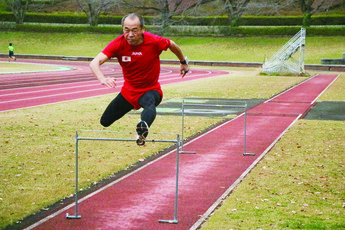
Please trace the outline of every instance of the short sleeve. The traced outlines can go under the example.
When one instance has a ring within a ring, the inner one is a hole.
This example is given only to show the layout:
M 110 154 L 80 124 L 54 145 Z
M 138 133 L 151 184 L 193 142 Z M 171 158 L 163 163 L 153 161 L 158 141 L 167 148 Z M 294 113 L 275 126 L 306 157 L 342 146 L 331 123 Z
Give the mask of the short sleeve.
M 148 32 L 144 32 L 144 36 L 149 37 L 149 40 L 154 43 L 155 43 L 159 51 L 165 50 L 166 51 L 170 45 L 170 39 L 165 38 L 158 35 L 152 34 Z
M 158 42 L 159 46 L 160 49 L 166 51 L 170 45 L 170 39 L 164 38 L 156 35 L 157 37 Z
M 110 59 L 110 58 L 115 57 L 117 56 L 119 47 L 120 45 L 120 37 L 117 38 L 109 43 L 104 49 L 102 52 L 104 54 Z

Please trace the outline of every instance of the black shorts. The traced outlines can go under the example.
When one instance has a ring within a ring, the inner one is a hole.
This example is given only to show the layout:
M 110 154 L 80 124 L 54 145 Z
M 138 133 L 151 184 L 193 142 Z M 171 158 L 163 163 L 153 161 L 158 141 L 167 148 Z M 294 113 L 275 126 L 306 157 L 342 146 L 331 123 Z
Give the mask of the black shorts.
M 9 51 L 9 57 L 10 57 L 14 56 L 14 52 L 13 51 Z

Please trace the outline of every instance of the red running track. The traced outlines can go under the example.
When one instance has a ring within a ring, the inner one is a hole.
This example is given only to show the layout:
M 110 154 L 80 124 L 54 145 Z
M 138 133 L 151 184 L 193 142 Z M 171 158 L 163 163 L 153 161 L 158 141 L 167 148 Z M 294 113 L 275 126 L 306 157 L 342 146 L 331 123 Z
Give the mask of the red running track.
M 65 219 L 66 213 L 73 214 L 75 209 L 73 204 L 32 225 L 28 229 L 101 229 L 176 229 L 180 230 L 189 229 L 196 229 L 203 221 L 257 163 L 272 147 L 296 120 L 309 110 L 313 103 L 322 93 L 329 86 L 339 77 L 335 75 L 318 75 L 249 110 L 247 120 L 247 152 L 256 154 L 253 156 L 243 156 L 243 127 L 244 119 L 243 115 L 225 123 L 190 141 L 184 145 L 184 151 L 196 151 L 196 154 L 180 154 L 178 218 L 178 224 L 158 223 L 159 219 L 172 219 L 174 215 L 175 169 L 175 151 L 171 152 L 97 191 L 79 200 L 79 213 L 82 219 Z
M 101 85 L 95 78 L 88 67 L 89 63 L 85 62 L 39 61 L 35 60 L 31 60 L 24 63 L 37 63 L 72 67 L 72 70 L 62 71 L 41 72 L 33 73 L 24 73 L 0 74 L 0 111 L 5 111 L 36 106 L 66 101 L 115 93 L 119 92 L 123 85 L 123 81 L 121 69 L 117 63 L 106 63 L 101 67 L 106 76 L 117 77 L 117 88 L 111 89 Z M 183 81 L 188 81 L 227 74 L 229 72 L 214 70 L 198 69 L 194 69 L 182 79 L 180 75 L 178 67 L 169 67 L 163 66 L 161 70 L 160 81 L 161 85 L 171 84 Z

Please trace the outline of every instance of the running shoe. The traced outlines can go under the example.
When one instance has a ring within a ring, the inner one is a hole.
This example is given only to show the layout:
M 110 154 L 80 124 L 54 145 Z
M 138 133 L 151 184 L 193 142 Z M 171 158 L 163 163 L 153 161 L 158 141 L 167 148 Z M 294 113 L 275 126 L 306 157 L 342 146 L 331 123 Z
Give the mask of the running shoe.
M 137 145 L 142 146 L 145 144 L 146 137 L 148 136 L 148 128 L 149 130 L 147 123 L 144 121 L 140 121 L 137 125 L 136 130 L 138 135 L 137 138 L 137 142 L 136 140 Z

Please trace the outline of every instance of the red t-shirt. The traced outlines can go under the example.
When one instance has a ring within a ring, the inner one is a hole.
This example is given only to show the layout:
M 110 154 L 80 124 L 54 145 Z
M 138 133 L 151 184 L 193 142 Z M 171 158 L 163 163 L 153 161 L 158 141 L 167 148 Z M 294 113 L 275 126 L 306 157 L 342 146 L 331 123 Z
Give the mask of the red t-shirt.
M 160 61 L 159 56 L 163 50 L 167 50 L 170 44 L 170 40 L 147 32 L 143 32 L 144 39 L 143 43 L 137 46 L 133 46 L 128 43 L 123 35 L 121 35 L 107 45 L 105 49 L 102 52 L 109 58 L 116 57 L 122 68 L 124 79 L 124 84 L 121 90 L 121 93 L 127 101 L 128 101 L 133 105 L 135 109 L 140 109 L 141 107 L 138 103 L 139 97 L 150 90 L 156 90 L 163 96 L 162 90 L 158 81 L 160 72 Z

